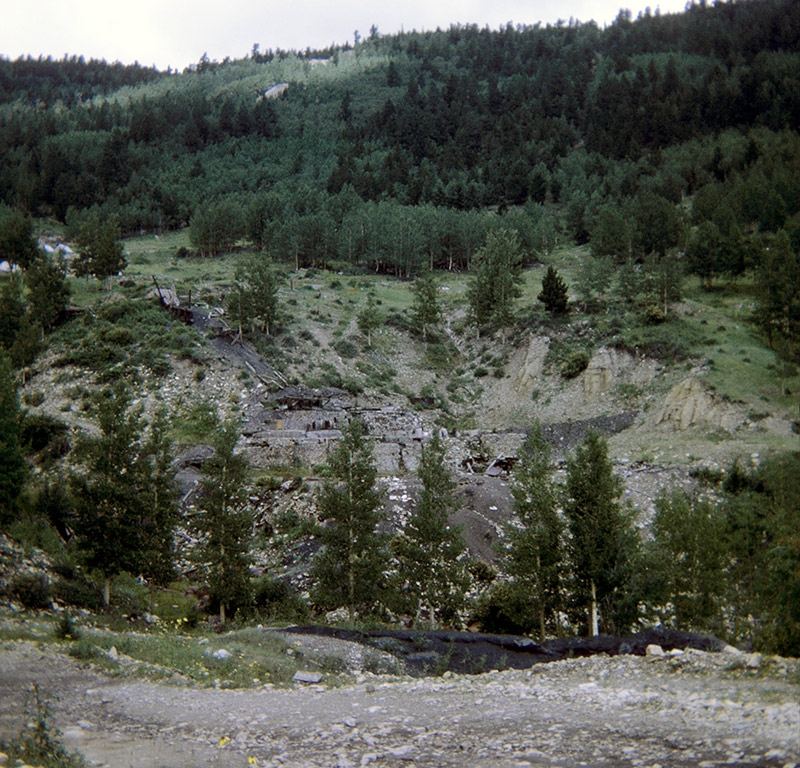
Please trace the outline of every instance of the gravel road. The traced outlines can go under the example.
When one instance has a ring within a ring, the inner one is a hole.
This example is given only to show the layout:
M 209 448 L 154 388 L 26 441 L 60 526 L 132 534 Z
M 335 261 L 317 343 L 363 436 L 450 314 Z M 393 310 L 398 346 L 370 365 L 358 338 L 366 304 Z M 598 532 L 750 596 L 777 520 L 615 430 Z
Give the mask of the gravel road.
M 0 734 L 15 734 L 24 722 L 24 703 L 34 681 L 54 700 L 55 725 L 62 731 L 64 744 L 83 753 L 92 764 L 120 768 L 176 768 L 208 766 L 270 766 L 286 768 L 352 766 L 491 766 L 495 768 L 602 766 L 649 768 L 733 766 L 796 767 L 800 759 L 800 691 L 797 662 L 764 660 L 759 669 L 746 669 L 746 657 L 692 651 L 671 657 L 599 656 L 473 676 L 450 675 L 426 679 L 388 678 L 359 674 L 347 686 L 301 685 L 291 689 L 214 690 L 106 676 L 76 664 L 75 660 L 21 641 L 0 648 Z

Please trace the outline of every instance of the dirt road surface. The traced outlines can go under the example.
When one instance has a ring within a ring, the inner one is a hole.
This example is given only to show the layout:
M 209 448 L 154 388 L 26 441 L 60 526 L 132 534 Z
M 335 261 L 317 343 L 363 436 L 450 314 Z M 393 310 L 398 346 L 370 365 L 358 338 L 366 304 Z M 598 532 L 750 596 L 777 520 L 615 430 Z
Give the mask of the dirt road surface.
M 510 768 L 564 766 L 655 768 L 712 768 L 716 766 L 796 766 L 800 761 L 800 716 L 797 665 L 787 661 L 764 661 L 758 669 L 748 669 L 743 658 L 693 651 L 674 657 L 599 656 L 540 665 L 532 669 L 418 679 L 357 675 L 346 686 L 302 685 L 288 689 L 219 690 L 105 675 L 79 665 L 75 660 L 25 641 L 0 648 L 0 736 L 15 734 L 25 723 L 24 704 L 35 681 L 53 702 L 54 720 L 67 747 L 79 751 L 94 765 L 116 768 L 182 768 L 208 766 L 340 767 L 372 765 L 381 768 L 405 766 Z

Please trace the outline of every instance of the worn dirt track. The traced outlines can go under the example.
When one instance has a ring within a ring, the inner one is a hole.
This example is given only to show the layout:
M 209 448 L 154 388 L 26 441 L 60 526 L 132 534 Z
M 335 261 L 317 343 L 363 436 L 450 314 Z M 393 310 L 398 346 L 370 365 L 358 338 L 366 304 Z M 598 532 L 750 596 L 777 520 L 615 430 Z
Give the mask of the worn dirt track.
M 62 731 L 64 744 L 81 752 L 91 763 L 119 768 L 181 768 L 191 766 L 487 766 L 629 766 L 633 767 L 794 766 L 800 759 L 800 717 L 796 674 L 730 671 L 731 661 L 718 654 L 691 651 L 679 659 L 625 656 L 576 659 L 482 675 L 419 679 L 360 676 L 345 687 L 304 686 L 293 689 L 213 690 L 101 675 L 66 657 L 28 643 L 15 643 L 0 649 L 0 735 L 14 734 L 24 722 L 24 703 L 34 681 L 54 700 L 55 725 Z

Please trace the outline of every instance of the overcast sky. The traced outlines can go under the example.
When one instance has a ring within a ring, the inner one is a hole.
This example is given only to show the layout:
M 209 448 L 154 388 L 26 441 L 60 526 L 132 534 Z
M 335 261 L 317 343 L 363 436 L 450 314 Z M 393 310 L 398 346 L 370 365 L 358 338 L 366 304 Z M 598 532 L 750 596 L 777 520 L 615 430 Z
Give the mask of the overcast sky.
M 474 23 L 496 29 L 510 21 L 514 24 L 555 23 L 560 19 L 595 20 L 601 27 L 614 20 L 620 8 L 630 9 L 634 17 L 648 5 L 647 0 L 628 2 L 621 0 L 404 0 L 400 3 L 375 0 L 285 0 L 132 0 L 5 0 L 0 23 L 0 55 L 7 57 L 74 54 L 115 61 L 181 69 L 198 61 L 205 51 L 211 59 L 242 58 L 258 43 L 262 50 L 318 48 L 352 41 L 355 29 L 365 38 L 374 24 L 382 34 Z M 649 6 L 664 13 L 682 11 L 686 0 L 662 0 Z

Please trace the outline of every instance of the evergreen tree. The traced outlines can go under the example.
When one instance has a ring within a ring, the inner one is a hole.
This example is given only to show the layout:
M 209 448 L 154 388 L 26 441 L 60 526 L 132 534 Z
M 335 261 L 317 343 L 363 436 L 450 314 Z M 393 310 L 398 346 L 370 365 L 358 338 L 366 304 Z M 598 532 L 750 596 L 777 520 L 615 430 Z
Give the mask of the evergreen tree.
M 470 306 L 472 319 L 479 329 L 508 326 L 512 321 L 513 300 L 521 295 L 522 265 L 522 253 L 516 232 L 511 232 L 505 229 L 498 229 L 487 234 L 484 246 L 474 255 L 470 271 L 471 275 L 467 295 Z
M 80 253 L 74 264 L 75 273 L 79 276 L 92 275 L 103 283 L 104 290 L 109 288 L 109 278 L 124 269 L 127 262 L 123 252 L 119 222 L 116 218 L 102 218 L 97 210 L 82 214 L 71 208 L 67 218 L 68 230 L 75 240 Z
M 564 524 L 558 513 L 558 493 L 552 478 L 551 449 L 543 437 L 540 424 L 535 422 L 520 451 L 519 462 L 515 468 L 511 488 L 514 499 L 514 510 L 519 520 L 519 526 L 511 526 L 508 530 L 507 568 L 522 594 L 526 595 L 533 613 L 540 638 L 545 637 L 548 628 L 552 631 L 557 628 L 557 612 L 563 608 L 563 573 L 565 566 L 565 555 L 563 542 Z
M 324 523 L 317 534 L 323 547 L 315 558 L 311 572 L 313 583 L 312 602 L 327 609 L 346 607 L 351 620 L 377 610 L 385 601 L 385 574 L 389 560 L 385 536 L 376 530 L 382 516 L 380 495 L 375 488 L 377 472 L 372 459 L 371 445 L 366 439 L 362 422 L 353 419 L 346 427 L 342 438 L 330 456 L 328 466 L 334 481 L 326 482 L 318 497 L 319 514 Z
M 603 205 L 598 212 L 592 229 L 590 242 L 591 252 L 594 257 L 610 256 L 618 263 L 624 263 L 629 253 L 630 247 L 630 239 L 624 217 L 618 206 Z
M 733 638 L 767 652 L 785 655 L 796 655 L 800 639 L 800 452 L 795 451 L 766 460 L 758 469 L 748 472 L 735 465 L 728 474 L 724 486 L 725 496 L 723 500 L 726 591 L 725 596 L 726 616 Z
M 608 288 L 614 275 L 614 268 L 612 260 L 609 256 L 594 257 L 588 256 L 583 258 L 577 284 L 578 292 L 583 303 L 589 308 L 595 294 L 602 296 Z
M 30 218 L 19 211 L 10 208 L 0 202 L 0 260 L 7 260 L 23 269 L 27 269 L 37 257 L 38 249 L 36 241 L 33 235 L 33 224 Z
M 13 345 L 20 330 L 26 313 L 26 308 L 22 294 L 23 286 L 22 281 L 17 274 L 12 274 L 0 285 L 0 347 L 10 350 Z
M 434 629 L 441 621 L 452 624 L 458 620 L 458 610 L 463 607 L 470 580 L 463 558 L 466 546 L 460 531 L 449 523 L 449 516 L 458 507 L 454 493 L 455 486 L 444 464 L 445 449 L 437 432 L 423 449 L 419 472 L 422 488 L 417 506 L 401 533 L 392 544 L 399 562 L 401 578 L 408 584 L 412 607 L 418 620 L 426 613 Z
M 172 533 L 178 522 L 178 495 L 175 483 L 175 469 L 173 465 L 173 446 L 169 436 L 170 425 L 165 409 L 159 408 L 150 423 L 148 436 L 143 446 L 140 459 L 142 475 L 144 479 L 144 507 L 141 514 L 141 525 L 142 547 L 147 556 L 141 574 L 156 584 L 165 585 L 173 578 L 175 556 Z
M 371 338 L 372 332 L 378 329 L 383 324 L 383 315 L 377 307 L 373 296 L 369 295 L 366 304 L 358 313 L 356 319 L 359 330 L 367 337 L 367 343 L 371 348 Z
M 7 355 L 0 348 L 0 523 L 7 524 L 15 519 L 21 494 L 27 478 L 28 469 L 21 444 L 21 418 L 17 387 L 11 363 Z
M 645 577 L 650 586 L 650 598 L 658 607 L 657 612 L 661 622 L 681 630 L 711 629 L 720 609 L 720 602 L 724 587 L 724 521 L 717 507 L 707 501 L 694 498 L 682 491 L 662 492 L 656 500 L 656 512 L 651 526 L 652 540 L 647 543 L 643 561 Z
M 786 232 L 782 230 L 774 238 L 769 248 L 765 251 L 762 264 L 755 275 L 757 302 L 756 316 L 759 324 L 766 334 L 770 345 L 774 347 L 780 339 L 786 340 L 790 359 L 800 351 L 800 254 L 794 250 Z
M 169 473 L 162 456 L 158 461 L 160 469 L 155 473 L 143 440 L 144 425 L 140 407 L 132 407 L 129 393 L 122 383 L 111 389 L 105 389 L 97 396 L 96 409 L 99 436 L 82 436 L 76 447 L 76 457 L 84 471 L 72 475 L 69 480 L 70 501 L 74 509 L 74 525 L 78 547 L 87 565 L 100 571 L 104 580 L 104 604 L 109 605 L 111 577 L 123 571 L 135 574 L 160 575 L 164 541 L 171 541 L 173 516 L 166 514 L 163 507 L 167 502 L 163 495 L 157 502 L 153 494 L 161 491 Z
M 428 330 L 439 323 L 441 318 L 441 311 L 438 298 L 438 283 L 431 272 L 425 272 L 415 280 L 412 286 L 414 297 L 412 305 L 412 325 L 415 331 L 421 334 L 424 340 L 426 340 Z
M 589 625 L 592 636 L 598 634 L 601 619 L 606 632 L 621 632 L 630 623 L 636 603 L 630 592 L 632 573 L 638 547 L 638 538 L 632 523 L 632 513 L 619 502 L 622 491 L 622 480 L 613 474 L 613 467 L 608 457 L 607 444 L 597 432 L 590 431 L 573 456 L 568 459 L 564 509 L 569 531 L 568 549 L 574 575 L 577 602 L 588 609 Z
M 30 317 L 44 330 L 48 331 L 54 328 L 60 316 L 67 306 L 70 296 L 70 289 L 66 279 L 66 265 L 60 257 L 53 259 L 46 257 L 37 258 L 26 273 L 25 280 L 28 291 L 28 305 Z
M 689 272 L 700 277 L 706 290 L 711 290 L 714 277 L 723 270 L 724 246 L 721 234 L 717 226 L 711 221 L 703 221 L 689 239 L 686 252 L 687 266 Z
M 636 230 L 634 244 L 643 256 L 654 254 L 662 260 L 669 250 L 679 245 L 683 236 L 683 224 L 680 214 L 674 205 L 664 198 L 651 192 L 645 192 L 638 197 L 634 211 Z
M 567 286 L 556 269 L 550 264 L 542 281 L 542 289 L 537 298 L 545 305 L 545 309 L 550 313 L 554 315 L 561 315 L 568 312 L 568 291 Z
M 229 608 L 236 608 L 248 604 L 250 597 L 250 563 L 249 544 L 252 520 L 246 509 L 248 464 L 245 456 L 234 452 L 239 436 L 239 424 L 234 420 L 228 420 L 218 425 L 212 436 L 214 455 L 203 464 L 202 496 L 199 504 L 201 513 L 197 524 L 204 537 L 200 555 L 208 566 L 210 591 L 213 600 L 219 601 L 220 621 L 225 624 Z

